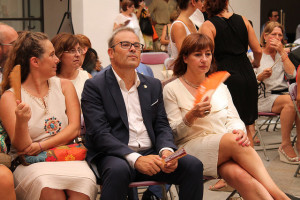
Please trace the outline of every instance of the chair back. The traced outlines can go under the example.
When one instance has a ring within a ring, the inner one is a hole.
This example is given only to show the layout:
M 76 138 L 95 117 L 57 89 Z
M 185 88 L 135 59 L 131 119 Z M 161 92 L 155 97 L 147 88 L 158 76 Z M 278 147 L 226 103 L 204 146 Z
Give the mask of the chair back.
M 146 53 L 142 53 L 141 56 L 141 63 L 148 65 L 152 70 L 155 78 L 160 79 L 158 80 L 163 80 L 170 77 L 171 76 L 166 69 L 164 62 L 169 56 L 167 53 L 163 52 L 148 52 Z
M 148 52 L 146 53 L 142 53 L 141 56 L 141 62 L 145 64 L 152 65 L 160 64 L 164 64 L 165 59 L 169 58 L 169 55 L 167 53 L 163 52 Z

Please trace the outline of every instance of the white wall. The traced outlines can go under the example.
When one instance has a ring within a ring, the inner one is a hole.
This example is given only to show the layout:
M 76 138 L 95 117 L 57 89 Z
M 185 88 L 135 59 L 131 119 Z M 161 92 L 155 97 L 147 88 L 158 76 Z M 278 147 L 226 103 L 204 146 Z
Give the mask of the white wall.
M 112 33 L 113 26 L 113 22 L 115 18 L 119 12 L 119 0 L 72 0 L 72 12 L 74 29 L 76 34 L 83 34 L 90 38 L 93 48 L 97 51 L 98 55 L 103 67 L 105 67 L 110 63 L 109 58 L 107 52 L 108 47 L 107 42 Z
M 260 31 L 260 4 L 261 0 L 230 0 L 229 3 L 232 8 L 232 10 L 229 6 L 229 10 L 241 15 L 245 16 L 247 19 L 252 21 L 253 23 L 255 32 L 258 39 L 259 41 Z
M 44 32 L 49 36 L 50 40 L 56 35 L 65 12 L 67 11 L 67 0 L 44 0 Z M 70 32 L 70 21 L 71 20 L 65 19 L 62 27 L 60 32 Z

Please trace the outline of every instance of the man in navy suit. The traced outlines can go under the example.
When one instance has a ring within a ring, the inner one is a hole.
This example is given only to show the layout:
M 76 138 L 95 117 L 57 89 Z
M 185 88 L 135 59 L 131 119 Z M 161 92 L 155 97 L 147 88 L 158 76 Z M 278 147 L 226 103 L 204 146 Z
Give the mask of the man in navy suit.
M 126 199 L 129 183 L 133 181 L 155 180 L 179 185 L 180 190 L 179 197 L 182 200 L 200 200 L 203 196 L 203 166 L 200 160 L 188 155 L 176 161 L 172 161 L 164 165 L 162 159 L 173 153 L 176 149 L 173 140 L 172 131 L 169 125 L 164 107 L 161 84 L 159 80 L 138 73 L 134 70 L 139 64 L 143 45 L 139 43 L 139 39 L 132 29 L 128 28 L 118 29 L 109 40 L 109 47 L 108 52 L 111 62 L 112 67 L 106 70 L 92 79 L 86 81 L 82 95 L 82 109 L 86 126 L 86 147 L 88 148 L 87 161 L 96 167 L 101 179 L 102 190 L 101 195 L 101 200 L 121 200 Z

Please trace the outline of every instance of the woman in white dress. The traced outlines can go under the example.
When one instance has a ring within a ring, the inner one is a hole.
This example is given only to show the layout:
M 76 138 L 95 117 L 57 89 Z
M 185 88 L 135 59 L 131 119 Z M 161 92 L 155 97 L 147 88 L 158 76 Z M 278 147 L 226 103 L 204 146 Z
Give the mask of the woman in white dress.
M 192 21 L 191 21 L 190 17 L 195 11 L 197 9 L 201 10 L 203 5 L 202 4 L 202 0 L 178 0 L 178 6 L 180 10 L 180 13 L 177 19 L 172 24 L 170 30 L 170 42 L 171 58 L 176 59 L 181 47 L 183 41 L 186 36 L 192 33 L 196 33 L 197 31 L 196 27 Z
M 256 151 L 249 146 L 250 143 L 245 132 L 245 126 L 239 117 L 236 109 L 233 104 L 230 93 L 225 85 L 221 84 L 210 99 L 206 99 L 198 104 L 194 105 L 195 97 L 199 86 L 214 69 L 213 54 L 214 47 L 213 42 L 208 36 L 201 34 L 191 34 L 184 40 L 179 54 L 174 66 L 174 74 L 178 78 L 167 84 L 164 88 L 163 94 L 165 106 L 169 122 L 174 133 L 175 141 L 179 147 L 184 147 L 187 153 L 199 158 L 203 162 L 204 168 L 203 175 L 216 177 L 220 176 L 230 185 L 236 189 L 244 199 L 262 199 L 266 200 L 277 199 L 289 199 L 276 185 L 269 175 Z
M 81 99 L 81 94 L 86 80 L 92 77 L 87 71 L 80 69 L 82 63 L 81 59 L 81 55 L 83 51 L 80 46 L 80 42 L 76 36 L 72 34 L 68 33 L 60 33 L 54 37 L 51 41 L 55 49 L 55 53 L 61 62 L 57 64 L 57 75 L 59 78 L 70 79 L 73 84 L 80 102 Z
M 12 144 L 10 152 L 14 160 L 19 154 L 32 155 L 36 155 L 48 149 L 70 143 L 78 134 L 80 130 L 80 106 L 73 84 L 68 80 L 55 77 L 57 65 L 59 61 L 55 54 L 54 47 L 45 34 L 41 33 L 23 32 L 16 41 L 5 65 L 4 79 L 2 87 L 4 93 L 1 98 L 0 107 L 0 116 L 2 123 L 8 134 Z M 18 200 L 63 200 L 68 199 L 95 200 L 97 192 L 96 178 L 86 162 L 82 161 L 44 162 L 35 163 L 28 166 L 19 165 L 14 172 L 15 189 Z M 8 80 L 9 75 L 16 64 L 21 64 L 21 101 L 16 100 L 14 92 Z
M 121 8 L 122 6 L 122 12 L 118 14 L 114 21 L 114 25 L 113 30 L 115 30 L 122 27 L 128 27 L 132 28 L 137 36 L 139 37 L 140 43 L 144 44 L 145 43 L 143 37 L 139 24 L 139 21 L 135 13 L 135 9 L 134 2 L 133 0 L 123 0 L 122 3 Z
M 288 85 L 284 77 L 288 79 L 292 79 L 296 77 L 296 72 L 295 67 L 284 50 L 283 41 L 283 26 L 277 22 L 269 22 L 266 26 L 262 34 L 261 41 L 263 48 L 263 54 L 260 63 L 260 67 L 256 69 L 257 79 L 261 83 L 263 87 L 260 87 L 258 102 L 258 110 L 261 112 L 269 112 L 280 113 L 281 130 L 282 140 L 281 144 L 278 150 L 281 161 L 291 164 L 299 164 L 299 158 L 293 148 L 291 143 L 290 136 L 295 121 L 298 138 L 300 138 L 300 120 L 297 116 L 291 99 L 289 94 L 284 94 L 284 92 L 288 92 Z M 297 140 L 297 152 L 300 153 L 300 140 Z

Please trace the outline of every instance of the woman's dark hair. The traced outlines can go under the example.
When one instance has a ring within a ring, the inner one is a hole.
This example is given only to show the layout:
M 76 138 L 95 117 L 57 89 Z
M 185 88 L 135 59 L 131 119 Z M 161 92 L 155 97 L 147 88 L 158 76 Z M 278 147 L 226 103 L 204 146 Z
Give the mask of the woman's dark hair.
M 92 73 L 93 70 L 100 71 L 101 71 L 101 62 L 99 60 L 97 53 L 94 49 L 90 48 L 89 48 L 86 53 L 84 61 L 82 65 L 82 68 L 88 72 L 88 73 Z
M 9 78 L 8 78 L 11 72 L 16 65 L 21 65 L 21 83 L 23 83 L 27 78 L 30 72 L 30 58 L 34 57 L 41 58 L 42 56 L 45 52 L 45 47 L 43 41 L 49 40 L 46 34 L 39 32 L 34 32 L 24 31 L 20 33 L 18 38 L 13 45 L 13 47 L 9 54 L 4 66 L 3 81 L 1 86 L 2 88 L 2 92 L 4 92 L 10 88 Z
M 220 13 L 224 10 L 226 9 L 227 5 L 227 4 L 229 0 L 206 0 L 204 3 L 204 8 L 206 11 L 208 15 L 208 17 L 211 17 L 216 15 Z
M 127 7 L 132 7 L 130 6 L 134 5 L 134 1 L 132 0 L 123 0 L 122 3 L 122 9 L 124 12 L 127 11 Z
M 177 0 L 177 4 L 180 10 L 185 10 L 188 8 L 188 4 L 192 1 L 190 0 Z M 197 2 L 200 0 L 195 0 Z
M 72 49 L 78 44 L 80 44 L 80 42 L 78 38 L 74 35 L 69 33 L 61 33 L 54 36 L 54 37 L 51 41 L 54 47 L 56 56 L 61 60 L 62 54 L 65 52 L 63 51 L 68 51 Z M 57 64 L 57 74 L 60 74 L 61 67 L 61 62 Z
M 178 56 L 174 63 L 174 67 L 173 72 L 175 76 L 179 77 L 185 74 L 187 70 L 187 65 L 184 61 L 184 57 L 186 57 L 195 52 L 198 52 L 207 48 L 209 48 L 213 54 L 214 50 L 214 45 L 212 40 L 206 35 L 198 33 L 192 33 L 185 38 L 183 42 Z M 210 69 L 207 75 L 211 74 L 212 72 L 216 71 L 216 68 L 214 56 L 212 55 L 212 60 Z

